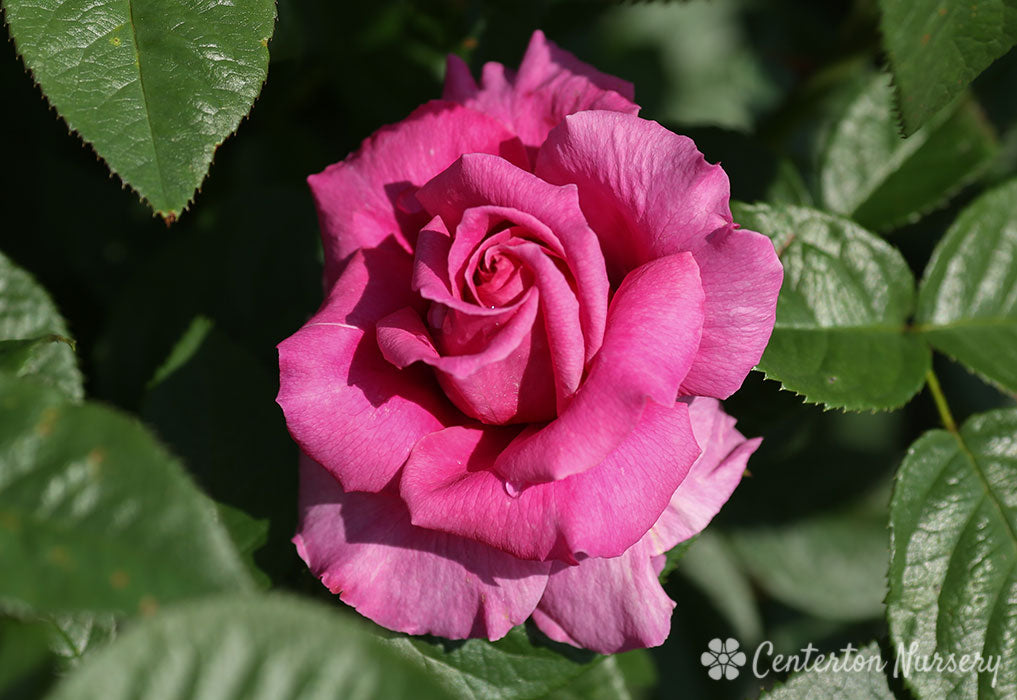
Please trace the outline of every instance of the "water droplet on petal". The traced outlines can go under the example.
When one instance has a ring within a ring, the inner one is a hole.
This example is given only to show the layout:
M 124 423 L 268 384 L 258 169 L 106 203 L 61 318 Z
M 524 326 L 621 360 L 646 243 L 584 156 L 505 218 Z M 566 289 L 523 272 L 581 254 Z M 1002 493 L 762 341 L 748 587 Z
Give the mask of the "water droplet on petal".
M 522 485 L 518 483 L 506 480 L 504 483 L 505 490 L 508 495 L 513 498 L 517 498 L 522 491 Z

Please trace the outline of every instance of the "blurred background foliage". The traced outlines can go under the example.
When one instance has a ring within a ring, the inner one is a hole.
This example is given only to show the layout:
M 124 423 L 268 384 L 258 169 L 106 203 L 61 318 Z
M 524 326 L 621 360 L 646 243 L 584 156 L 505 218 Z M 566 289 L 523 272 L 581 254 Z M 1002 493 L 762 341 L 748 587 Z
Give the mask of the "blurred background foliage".
M 296 454 L 273 398 L 277 389 L 276 344 L 299 327 L 320 302 L 320 254 L 315 210 L 304 178 L 345 156 L 379 126 L 398 121 L 419 104 L 440 95 L 446 53 L 458 53 L 477 71 L 486 59 L 516 65 L 535 27 L 595 67 L 634 82 L 643 116 L 693 137 L 710 161 L 721 161 L 730 175 L 733 199 L 811 203 L 821 196 L 818 166 L 824 136 L 854 90 L 881 66 L 877 8 L 872 0 L 694 0 L 690 2 L 624 3 L 537 0 L 338 3 L 321 0 L 280 0 L 268 81 L 239 133 L 222 144 L 196 202 L 169 228 L 130 192 L 112 183 L 106 167 L 49 108 L 8 41 L 0 58 L 0 85 L 7 124 L 0 213 L 0 248 L 49 290 L 75 338 L 87 396 L 138 414 L 185 463 L 203 488 L 251 535 L 247 553 L 276 587 L 332 599 L 305 570 L 288 541 L 295 527 Z M 636 696 L 730 698 L 757 695 L 761 682 L 746 673 L 732 683 L 711 682 L 698 661 L 710 638 L 733 636 L 746 648 L 770 638 L 779 654 L 812 642 L 825 652 L 852 642 L 887 639 L 882 607 L 887 559 L 886 514 L 891 477 L 911 442 L 939 420 L 926 395 L 893 413 L 842 413 L 808 405 L 755 372 L 727 406 L 744 434 L 766 436 L 744 482 L 714 524 L 693 543 L 668 580 L 667 591 L 678 602 L 670 641 L 652 652 L 652 663 L 620 656 Z M 1012 51 L 973 83 L 980 117 L 1000 147 L 983 171 L 982 186 L 1012 174 L 1017 163 L 1017 56 Z M 937 240 L 979 188 L 967 187 L 942 208 L 884 232 L 919 276 Z M 935 365 L 958 421 L 975 412 L 1015 402 L 951 362 L 937 356 Z M 46 672 L 25 677 L 7 692 L 29 696 L 50 682 Z M 17 644 L 45 670 L 60 664 L 41 644 Z M 589 697 L 596 679 L 588 679 L 560 697 Z M 10 630 L 0 622 L 0 649 Z

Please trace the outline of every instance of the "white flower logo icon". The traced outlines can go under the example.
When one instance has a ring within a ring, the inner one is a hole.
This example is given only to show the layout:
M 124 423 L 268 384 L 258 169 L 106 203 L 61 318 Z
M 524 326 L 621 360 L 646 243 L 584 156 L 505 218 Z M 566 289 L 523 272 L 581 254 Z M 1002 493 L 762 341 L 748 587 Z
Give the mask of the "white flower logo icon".
M 739 668 L 746 663 L 746 655 L 740 650 L 738 641 L 732 638 L 722 641 L 718 637 L 709 642 L 707 651 L 702 654 L 700 659 L 703 666 L 707 667 L 710 678 L 717 680 L 724 678 L 728 680 L 733 680 L 739 676 Z

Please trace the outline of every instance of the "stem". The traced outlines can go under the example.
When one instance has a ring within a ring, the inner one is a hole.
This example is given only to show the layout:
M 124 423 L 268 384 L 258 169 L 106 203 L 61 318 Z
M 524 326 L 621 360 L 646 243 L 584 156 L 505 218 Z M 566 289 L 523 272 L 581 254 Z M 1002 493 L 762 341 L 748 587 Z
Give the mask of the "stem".
M 952 433 L 956 434 L 958 430 L 937 377 L 933 370 L 930 368 L 927 373 L 926 378 L 929 390 L 934 400 L 942 422 L 945 428 Z

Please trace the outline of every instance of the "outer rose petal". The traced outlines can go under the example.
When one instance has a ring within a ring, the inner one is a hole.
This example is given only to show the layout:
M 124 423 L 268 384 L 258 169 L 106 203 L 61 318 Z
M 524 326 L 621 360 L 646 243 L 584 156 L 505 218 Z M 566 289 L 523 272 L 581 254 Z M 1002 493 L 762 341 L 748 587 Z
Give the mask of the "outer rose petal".
M 748 458 L 760 443 L 760 439 L 746 440 L 734 427 L 734 419 L 725 414 L 716 400 L 697 398 L 690 402 L 690 415 L 695 436 L 703 451 L 652 529 L 620 557 L 608 559 L 584 559 L 576 566 L 554 564 L 545 594 L 532 618 L 551 639 L 606 653 L 662 644 L 669 632 L 673 602 L 668 599 L 658 581 L 663 553 L 702 530 L 728 499 L 742 476 Z
M 659 570 L 654 564 L 647 538 L 643 538 L 618 558 L 585 558 L 577 566 L 555 563 L 547 587 L 533 618 L 542 631 L 554 640 L 608 654 L 663 644 L 669 633 L 671 617 L 675 604 L 665 593 L 658 580 Z
M 335 281 L 346 258 L 359 248 L 373 248 L 390 235 L 395 235 L 408 252 L 412 250 L 413 235 L 428 220 L 413 197 L 415 189 L 446 168 L 463 153 L 476 152 L 499 154 L 514 162 L 525 164 L 526 158 L 519 141 L 495 118 L 450 102 L 432 101 L 420 107 L 398 124 L 383 128 L 366 140 L 358 151 L 308 179 L 317 206 L 326 262 L 325 273 L 326 289 Z
M 690 254 L 684 253 L 651 261 L 629 274 L 612 299 L 603 346 L 591 365 L 588 377 L 566 409 L 553 421 L 541 428 L 532 427 L 506 448 L 496 460 L 496 470 L 508 480 L 524 484 L 556 480 L 582 472 L 600 463 L 637 425 L 648 400 L 667 407 L 674 403 L 679 386 L 691 365 L 700 341 L 703 297 L 697 269 Z
M 576 184 L 579 189 L 581 206 L 588 221 L 600 239 L 611 277 L 618 279 L 630 270 L 649 260 L 682 251 L 694 250 L 708 234 L 731 222 L 728 178 L 720 166 L 708 164 L 691 139 L 677 135 L 655 122 L 615 112 L 589 111 L 567 117 L 548 137 L 540 151 L 535 172 L 539 177 L 556 184 Z
M 405 466 L 400 488 L 415 525 L 448 532 L 483 542 L 525 559 L 555 558 L 574 563 L 579 552 L 594 557 L 617 557 L 639 540 L 656 521 L 699 453 L 688 422 L 686 404 L 677 402 L 671 409 L 648 403 L 640 423 L 608 457 L 589 471 L 558 481 L 532 485 L 518 492 L 492 471 L 492 463 L 516 430 L 498 427 L 453 427 L 428 436 L 418 442 Z
M 513 129 L 527 147 L 535 149 L 543 142 L 550 130 L 569 114 L 588 109 L 613 110 L 635 115 L 640 108 L 633 103 L 634 91 L 632 84 L 615 77 L 602 73 L 546 39 L 542 31 L 536 30 L 532 37 L 517 74 L 506 73 L 504 66 L 496 62 L 484 65 L 481 88 L 477 86 L 465 64 L 457 56 L 449 56 L 443 98 L 456 101 L 494 116 Z
M 375 340 L 374 321 L 408 303 L 412 298 L 401 286 L 389 284 L 392 279 L 409 279 L 411 264 L 410 257 L 393 245 L 366 251 L 358 251 L 351 259 L 321 309 L 299 331 L 279 345 L 280 389 L 277 400 L 284 412 L 291 435 L 306 453 L 323 465 L 350 491 L 379 491 L 393 478 L 419 438 L 449 425 L 455 413 L 432 377 L 421 366 L 399 370 L 383 358 Z
M 761 442 L 761 438 L 747 439 L 735 428 L 735 419 L 725 413 L 718 400 L 700 397 L 688 400 L 691 423 L 697 441 L 703 448 L 703 452 L 672 497 L 670 503 L 648 535 L 653 541 L 652 554 L 661 554 L 703 530 L 728 500 L 743 476 L 749 458 Z
M 477 542 L 412 526 L 404 504 L 392 493 L 346 494 L 327 471 L 302 455 L 300 486 L 300 526 L 294 542 L 302 559 L 333 593 L 364 615 L 386 628 L 411 634 L 432 634 L 454 639 L 476 636 L 496 640 L 529 617 L 544 589 L 550 564 L 521 560 Z
M 705 295 L 705 316 L 703 334 L 698 353 L 681 388 L 682 395 L 705 396 L 727 398 L 739 388 L 750 370 L 758 363 L 768 343 L 775 321 L 777 300 L 783 277 L 783 269 L 769 238 L 761 234 L 730 225 L 711 233 L 693 253 L 699 266 Z
M 551 182 L 578 184 L 583 212 L 600 238 L 614 278 L 648 260 L 682 251 L 691 251 L 699 265 L 706 299 L 702 347 L 682 387 L 682 394 L 725 398 L 738 389 L 750 369 L 758 363 L 772 332 L 777 297 L 782 279 L 782 268 L 769 239 L 753 232 L 738 230 L 731 222 L 728 179 L 719 165 L 708 165 L 691 140 L 670 132 L 654 122 L 612 112 L 587 112 L 571 116 L 550 134 L 538 157 L 537 174 Z

